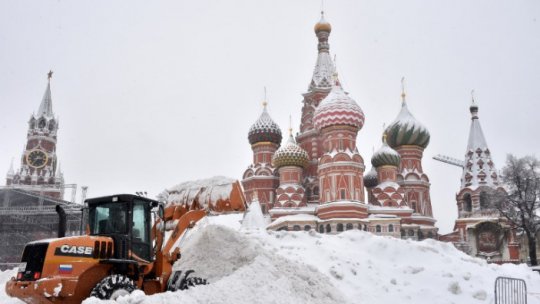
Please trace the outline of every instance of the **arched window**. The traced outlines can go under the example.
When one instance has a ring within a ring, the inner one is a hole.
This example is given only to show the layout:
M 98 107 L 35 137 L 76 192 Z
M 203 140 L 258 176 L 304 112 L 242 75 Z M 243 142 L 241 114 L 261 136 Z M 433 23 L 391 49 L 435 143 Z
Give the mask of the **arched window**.
M 416 214 L 417 210 L 417 206 L 416 202 L 412 202 L 411 206 L 412 205 L 413 212 L 415 212 Z
M 406 234 L 405 230 L 401 229 L 400 233 L 401 231 L 401 236 L 402 238 L 406 236 Z
M 467 192 L 464 196 L 464 211 L 469 212 L 473 211 L 472 210 L 472 202 L 471 195 L 468 193 Z
M 428 232 L 427 237 L 429 238 L 433 238 L 433 234 L 430 230 L 430 232 Z
M 380 225 L 376 225 L 376 232 L 378 233 L 382 232 L 380 231 L 382 230 Z
M 388 232 L 394 232 L 394 228 L 393 224 L 390 224 L 388 227 Z
M 414 231 L 412 230 L 408 230 L 408 235 L 410 236 L 414 236 Z
M 326 227 L 326 232 L 329 233 L 331 232 L 331 228 L 330 224 L 327 224 Z
M 43 118 L 39 120 L 38 125 L 39 128 L 44 128 L 46 125 L 46 120 Z
M 294 231 L 300 231 L 301 229 L 302 228 L 298 225 L 294 225 L 293 228 Z
M 341 197 L 339 198 L 343 199 L 346 199 L 346 191 L 345 189 L 341 189 L 340 192 Z
M 49 130 L 52 131 L 55 129 L 56 125 L 56 124 L 54 119 L 50 121 L 49 124 Z
M 418 232 L 418 240 L 423 240 L 424 239 L 424 235 L 422 231 L 420 229 Z
M 338 232 L 342 232 L 344 229 L 344 227 L 342 223 L 338 223 L 340 224 L 337 224 L 337 230 Z
M 313 195 L 319 195 L 319 190 L 318 186 L 315 186 L 313 189 Z
M 347 223 L 346 226 L 346 230 L 352 230 L 353 228 L 353 224 L 351 223 Z
M 480 194 L 480 205 L 481 209 L 488 209 L 490 206 L 489 202 L 489 198 L 487 192 L 483 191 Z
M 311 226 L 309 225 L 305 225 L 304 228 L 305 231 L 310 231 L 311 230 Z
M 363 229 L 365 231 L 367 231 L 367 224 L 364 224 Z
M 323 225 L 319 225 L 319 233 L 324 233 L 324 226 Z

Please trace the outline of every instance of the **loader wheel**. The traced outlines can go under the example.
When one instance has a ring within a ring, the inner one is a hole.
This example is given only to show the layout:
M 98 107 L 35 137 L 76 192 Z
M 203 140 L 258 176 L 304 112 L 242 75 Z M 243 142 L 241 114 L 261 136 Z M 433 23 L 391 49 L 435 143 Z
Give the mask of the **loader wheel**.
M 132 280 L 126 276 L 119 274 L 113 274 L 105 278 L 96 285 L 93 289 L 90 295 L 92 297 L 96 297 L 100 299 L 109 299 L 114 300 L 121 296 L 128 295 L 137 288 L 136 287 Z
M 187 270 L 182 277 L 182 271 L 175 271 L 170 278 L 168 283 L 167 290 L 172 291 L 190 289 L 188 288 L 192 287 L 199 285 L 206 285 L 208 284 L 207 280 L 199 277 L 193 277 L 189 276 L 195 271 L 193 270 Z

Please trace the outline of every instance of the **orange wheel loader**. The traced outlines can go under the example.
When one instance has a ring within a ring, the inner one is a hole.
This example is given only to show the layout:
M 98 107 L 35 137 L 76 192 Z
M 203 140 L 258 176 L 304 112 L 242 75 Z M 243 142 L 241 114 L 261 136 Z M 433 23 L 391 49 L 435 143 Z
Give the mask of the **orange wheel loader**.
M 85 235 L 65 237 L 65 213 L 60 206 L 56 207 L 60 217 L 59 238 L 35 241 L 25 245 L 17 276 L 6 283 L 6 292 L 9 296 L 18 298 L 27 303 L 60 303 L 64 304 L 81 303 L 84 299 L 93 296 L 103 299 L 113 299 L 139 289 L 148 294 L 180 289 L 200 284 L 206 284 L 206 280 L 190 276 L 193 271 L 179 272 L 172 274 L 172 266 L 180 257 L 180 249 L 178 245 L 195 223 L 206 215 L 205 210 L 188 210 L 182 206 L 171 206 L 164 208 L 162 203 L 144 197 L 126 194 L 89 199 L 85 201 L 87 218 Z

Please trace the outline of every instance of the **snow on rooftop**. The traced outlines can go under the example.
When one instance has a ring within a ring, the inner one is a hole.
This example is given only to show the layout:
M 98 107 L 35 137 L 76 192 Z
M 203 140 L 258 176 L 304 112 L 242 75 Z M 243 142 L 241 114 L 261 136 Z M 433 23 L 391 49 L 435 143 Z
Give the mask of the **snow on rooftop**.
M 272 222 L 268 227 L 274 227 L 283 223 L 287 222 L 291 222 L 312 221 L 320 221 L 320 220 L 317 216 L 308 214 L 296 214 L 292 215 L 289 215 L 280 217 Z

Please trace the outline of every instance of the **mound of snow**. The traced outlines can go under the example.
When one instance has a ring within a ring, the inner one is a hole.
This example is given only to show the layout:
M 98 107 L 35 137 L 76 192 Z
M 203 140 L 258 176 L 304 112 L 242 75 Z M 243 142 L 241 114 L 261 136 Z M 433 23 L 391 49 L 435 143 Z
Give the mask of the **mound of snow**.
M 5 292 L 5 283 L 11 279 L 11 278 L 16 276 L 17 271 L 16 267 L 15 269 L 12 269 L 4 271 L 0 271 L 0 303 L 5 304 L 23 304 L 25 303 L 17 299 L 9 297 Z
M 183 291 L 169 292 L 145 297 L 138 292 L 118 300 L 118 303 L 234 303 L 305 303 L 322 304 L 343 303 L 345 300 L 336 287 L 329 283 L 326 276 L 318 272 L 316 268 L 308 266 L 300 262 L 292 261 L 274 253 L 270 248 L 263 248 L 257 241 L 242 233 L 224 226 L 208 225 L 191 237 L 185 242 L 181 261 L 175 265 L 175 269 L 196 269 L 195 275 L 207 278 L 210 284 Z M 93 304 L 106 302 L 93 298 L 82 302 L 86 304 Z
M 273 248 L 277 253 L 294 261 L 301 261 L 317 269 L 329 277 L 330 282 L 342 292 L 350 304 L 360 302 L 374 304 L 390 303 L 397 300 L 401 303 L 493 303 L 494 280 L 499 276 L 505 276 L 525 279 L 529 293 L 529 303 L 540 303 L 540 299 L 533 294 L 540 292 L 540 275 L 529 270 L 526 265 L 502 265 L 488 264 L 483 260 L 471 257 L 456 249 L 453 245 L 432 240 L 426 240 L 421 242 L 378 236 L 362 231 L 349 231 L 336 235 L 326 235 L 313 232 L 290 232 L 281 231 L 255 235 L 264 248 Z
M 242 229 L 248 230 L 253 229 L 265 229 L 268 224 L 266 219 L 265 219 L 260 206 L 260 203 L 257 201 L 251 203 L 243 218 L 242 223 Z

